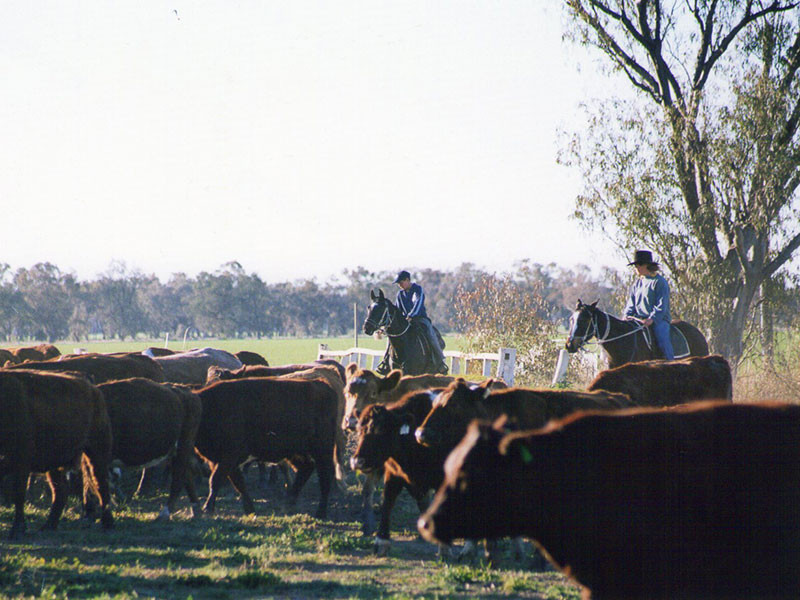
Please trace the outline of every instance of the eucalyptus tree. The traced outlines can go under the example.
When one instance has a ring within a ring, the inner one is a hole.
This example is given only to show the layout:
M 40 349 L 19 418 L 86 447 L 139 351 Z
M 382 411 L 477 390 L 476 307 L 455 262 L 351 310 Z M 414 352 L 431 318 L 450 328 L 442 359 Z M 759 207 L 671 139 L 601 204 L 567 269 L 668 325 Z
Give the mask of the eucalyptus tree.
M 600 228 L 627 251 L 639 245 L 654 249 L 673 276 L 677 308 L 683 318 L 695 320 L 709 332 L 712 348 L 737 361 L 743 354 L 743 337 L 764 283 L 772 281 L 800 247 L 800 135 L 797 130 L 800 119 L 800 10 L 797 2 L 782 0 L 682 0 L 564 0 L 570 23 L 566 37 L 601 52 L 610 72 L 628 83 L 626 98 L 613 97 L 587 108 L 587 126 L 564 147 L 560 160 L 581 169 L 586 187 L 577 200 L 575 214 L 587 227 Z

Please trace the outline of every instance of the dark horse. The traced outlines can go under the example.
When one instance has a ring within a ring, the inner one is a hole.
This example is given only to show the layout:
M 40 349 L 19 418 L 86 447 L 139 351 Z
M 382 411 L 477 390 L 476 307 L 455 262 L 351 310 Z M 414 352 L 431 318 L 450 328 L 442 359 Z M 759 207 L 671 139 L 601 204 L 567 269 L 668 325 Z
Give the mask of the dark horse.
M 370 335 L 379 330 L 385 332 L 389 339 L 390 348 L 389 357 L 389 369 L 400 369 L 405 375 L 416 375 L 428 373 L 437 373 L 434 356 L 429 347 L 425 333 L 411 323 L 407 321 L 397 306 L 384 296 L 383 291 L 379 290 L 377 296 L 373 290 L 370 294 L 373 303 L 369 306 L 366 319 L 363 326 L 364 333 Z
M 654 359 L 663 357 L 659 350 L 651 332 L 637 321 L 621 320 L 597 308 L 597 302 L 584 305 L 579 299 L 576 308 L 570 318 L 570 328 L 566 349 L 572 354 L 594 337 L 609 357 L 609 368 L 614 368 L 626 363 Z M 683 321 L 672 321 L 671 332 L 676 358 L 688 356 L 705 356 L 709 354 L 708 344 L 702 333 L 695 326 Z

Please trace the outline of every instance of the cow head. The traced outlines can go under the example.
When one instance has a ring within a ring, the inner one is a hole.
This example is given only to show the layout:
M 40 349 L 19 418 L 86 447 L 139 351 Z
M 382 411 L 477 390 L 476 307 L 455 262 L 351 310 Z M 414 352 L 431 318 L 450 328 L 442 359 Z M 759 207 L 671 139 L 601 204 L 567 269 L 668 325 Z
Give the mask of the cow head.
M 358 422 L 357 430 L 358 438 L 357 447 L 351 459 L 351 467 L 355 470 L 359 470 L 367 473 L 380 470 L 401 443 L 401 437 L 413 435 L 414 421 L 413 414 L 406 412 L 391 411 L 382 405 L 370 405 L 364 409 Z
M 342 428 L 354 430 L 362 411 L 367 405 L 382 402 L 380 395 L 394 389 L 402 376 L 402 371 L 394 370 L 383 379 L 370 370 L 360 368 L 354 363 L 350 363 L 346 369 L 347 383 L 344 390 L 345 396 L 345 407 Z
M 431 542 L 449 544 L 454 538 L 489 539 L 514 535 L 512 531 L 519 531 L 519 518 L 513 509 L 515 501 L 528 500 L 519 493 L 525 483 L 522 470 L 529 467 L 534 460 L 532 452 L 518 442 L 507 444 L 509 437 L 503 429 L 486 422 L 477 421 L 470 425 L 465 436 L 448 457 L 445 463 L 445 478 L 428 510 L 418 520 L 418 530 L 425 539 Z
M 470 422 L 475 419 L 484 419 L 489 416 L 482 403 L 490 394 L 493 380 L 489 379 L 478 385 L 471 384 L 460 378 L 453 382 L 434 400 L 432 408 L 420 427 L 416 430 L 415 435 L 418 442 L 425 446 L 435 446 L 445 448 L 454 448 L 463 437 Z
M 568 352 L 572 353 L 576 352 L 588 341 L 593 337 L 597 335 L 597 329 L 595 313 L 598 301 L 591 304 L 585 304 L 579 299 L 574 310 L 569 319 L 569 332 L 565 347 Z

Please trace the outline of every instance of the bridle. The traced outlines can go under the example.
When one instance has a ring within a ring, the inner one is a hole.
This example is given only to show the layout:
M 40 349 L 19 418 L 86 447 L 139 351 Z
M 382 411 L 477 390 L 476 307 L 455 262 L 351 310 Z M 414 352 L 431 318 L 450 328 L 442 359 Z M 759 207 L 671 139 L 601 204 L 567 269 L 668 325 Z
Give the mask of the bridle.
M 365 322 L 373 326 L 376 331 L 382 331 L 389 337 L 399 337 L 405 334 L 411 326 L 411 322 L 407 322 L 406 328 L 401 333 L 393 334 L 389 333 L 389 329 L 392 325 L 394 321 L 394 316 L 389 307 L 389 302 L 383 298 L 382 302 L 383 306 L 383 313 L 376 323 L 373 319 L 367 318 Z
M 578 349 L 582 348 L 593 335 L 597 339 L 596 343 L 600 345 L 621 339 L 628 336 L 633 335 L 646 328 L 640 324 L 632 330 L 620 335 L 610 338 L 608 337 L 611 327 L 611 319 L 609 315 L 599 310 L 590 310 L 591 316 L 584 335 L 580 336 L 573 335 L 570 339 L 580 339 Z M 599 334 L 598 314 L 602 314 L 605 318 L 605 327 L 602 335 Z

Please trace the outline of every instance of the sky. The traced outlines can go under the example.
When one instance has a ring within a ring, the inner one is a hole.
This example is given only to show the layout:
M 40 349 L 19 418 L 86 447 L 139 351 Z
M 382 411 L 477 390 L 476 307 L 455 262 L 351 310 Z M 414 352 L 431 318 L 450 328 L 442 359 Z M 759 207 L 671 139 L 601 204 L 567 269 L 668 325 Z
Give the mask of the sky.
M 578 70 L 579 50 L 563 40 L 561 5 L 550 0 L 464 1 L 171 1 L 115 3 L 91 0 L 5 2 L 0 28 L 0 139 L 0 261 L 15 269 L 46 261 L 88 280 L 108 271 L 114 262 L 166 281 L 172 273 L 212 272 L 233 259 L 268 282 L 314 278 L 325 280 L 361 265 L 375 271 L 421 268 L 451 269 L 466 261 L 491 271 L 507 271 L 522 258 L 545 264 L 623 267 L 626 258 L 599 235 L 589 235 L 570 217 L 581 183 L 578 173 L 556 164 L 560 131 L 576 121 L 578 106 L 609 84 L 590 69 Z

